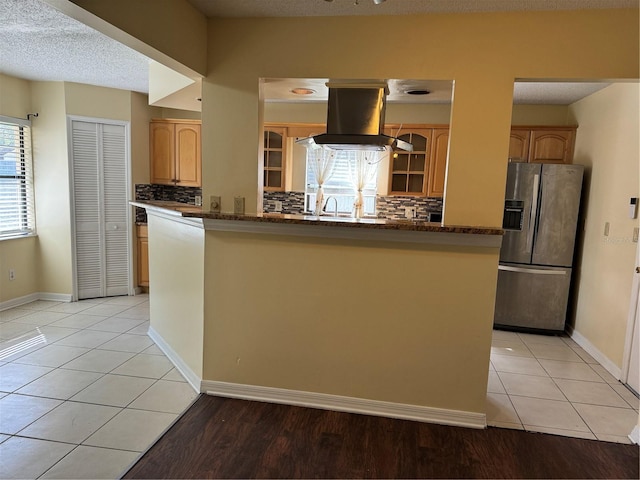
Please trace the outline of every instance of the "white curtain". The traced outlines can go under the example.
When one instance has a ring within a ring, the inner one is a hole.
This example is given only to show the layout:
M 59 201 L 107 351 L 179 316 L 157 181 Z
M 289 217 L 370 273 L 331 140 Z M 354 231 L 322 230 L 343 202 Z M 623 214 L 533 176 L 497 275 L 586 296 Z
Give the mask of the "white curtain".
M 335 164 L 335 152 L 324 148 L 316 148 L 309 153 L 311 164 L 311 168 L 315 177 L 318 186 L 316 194 L 316 201 L 314 214 L 317 216 L 321 215 L 324 202 L 324 194 L 323 185 L 331 176 L 333 172 Z
M 356 194 L 353 209 L 355 218 L 362 218 L 364 215 L 364 202 L 363 191 L 366 185 L 373 180 L 376 174 L 377 166 L 381 158 L 377 151 L 358 151 L 355 159 L 349 159 L 349 171 L 352 184 Z

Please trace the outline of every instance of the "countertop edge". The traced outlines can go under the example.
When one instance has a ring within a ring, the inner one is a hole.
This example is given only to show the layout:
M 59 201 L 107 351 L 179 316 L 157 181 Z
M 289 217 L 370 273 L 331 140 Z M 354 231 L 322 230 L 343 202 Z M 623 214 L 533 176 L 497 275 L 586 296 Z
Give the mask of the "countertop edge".
M 131 201 L 131 205 L 147 209 L 148 214 L 156 215 L 207 230 L 287 235 L 377 241 L 389 241 L 446 245 L 491 247 L 500 248 L 503 233 L 501 229 L 484 227 L 446 226 L 424 222 L 399 221 L 376 219 L 345 219 L 326 217 L 257 215 L 240 215 L 206 212 L 196 206 L 171 202 Z

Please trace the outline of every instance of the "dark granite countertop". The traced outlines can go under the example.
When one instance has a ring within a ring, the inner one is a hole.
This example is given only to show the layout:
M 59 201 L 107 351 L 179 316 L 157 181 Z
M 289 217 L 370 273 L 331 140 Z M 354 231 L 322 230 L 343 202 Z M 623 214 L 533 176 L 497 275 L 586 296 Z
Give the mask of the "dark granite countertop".
M 378 219 L 374 218 L 363 218 L 359 219 L 347 217 L 295 215 L 268 213 L 241 215 L 222 213 L 212 213 L 202 207 L 176 202 L 158 201 L 145 201 L 139 200 L 130 203 L 141 208 L 162 209 L 185 218 L 197 218 L 213 220 L 251 222 L 278 224 L 316 225 L 385 230 L 434 232 L 481 235 L 503 235 L 503 230 L 499 228 L 470 226 L 443 226 L 437 223 L 422 221 Z

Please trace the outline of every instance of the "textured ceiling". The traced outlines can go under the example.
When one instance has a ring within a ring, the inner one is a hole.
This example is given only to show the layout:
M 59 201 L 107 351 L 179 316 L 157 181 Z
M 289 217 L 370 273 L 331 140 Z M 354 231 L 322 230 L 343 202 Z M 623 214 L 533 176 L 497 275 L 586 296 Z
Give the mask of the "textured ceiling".
M 372 0 L 200 0 L 188 0 L 208 17 L 285 17 L 318 16 L 371 15 L 405 15 L 425 13 L 456 13 L 502 11 L 569 10 L 595 8 L 626 8 L 638 6 L 638 0 L 388 0 L 377 6 Z
M 59 12 L 52 7 L 38 0 L 0 0 L 0 73 L 30 80 L 53 81 L 68 81 L 148 93 L 148 58 L 87 26 Z
M 77 21 L 70 18 L 39 0 L 0 0 L 0 73 L 30 80 L 76 82 L 148 93 L 148 58 Z M 354 0 L 335 0 L 328 2 L 321 0 L 189 0 L 206 14 L 247 15 L 346 15 L 380 13 L 389 14 L 437 11 L 506 10 L 523 10 L 536 8 L 592 8 L 637 6 L 639 0 L 388 0 L 380 5 L 374 5 L 372 0 L 359 0 L 359 5 L 354 5 Z M 516 83 L 514 103 L 532 103 L 569 104 L 607 85 L 588 83 Z M 417 101 L 425 103 L 444 103 L 450 100 L 451 83 L 425 80 L 389 80 L 390 102 Z M 290 89 L 296 86 L 308 86 L 318 92 L 306 100 L 324 101 L 326 97 L 325 79 L 278 79 L 267 82 L 266 99 L 300 102 L 300 97 L 291 96 Z M 408 88 L 426 88 L 432 93 L 424 97 L 406 97 L 401 93 Z

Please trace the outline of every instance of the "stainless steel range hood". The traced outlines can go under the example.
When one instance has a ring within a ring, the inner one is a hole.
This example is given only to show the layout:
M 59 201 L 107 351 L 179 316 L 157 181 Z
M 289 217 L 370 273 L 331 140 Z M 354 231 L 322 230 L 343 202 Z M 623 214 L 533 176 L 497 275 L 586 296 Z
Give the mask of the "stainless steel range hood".
M 326 83 L 329 88 L 327 122 L 327 133 L 299 140 L 295 143 L 304 145 L 310 148 L 323 147 L 335 150 L 362 150 L 383 151 L 389 148 L 398 148 L 403 150 L 412 151 L 414 147 L 409 143 L 393 137 L 383 134 L 385 116 L 387 88 L 385 84 L 365 85 L 341 84 Z

